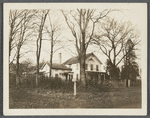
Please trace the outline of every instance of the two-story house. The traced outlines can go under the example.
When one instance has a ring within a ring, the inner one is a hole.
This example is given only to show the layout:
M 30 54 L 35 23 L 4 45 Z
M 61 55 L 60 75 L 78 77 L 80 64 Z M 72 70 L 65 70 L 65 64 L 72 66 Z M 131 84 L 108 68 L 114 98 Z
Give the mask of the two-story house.
M 52 68 L 52 72 L 51 70 L 52 77 L 58 77 L 62 78 L 62 80 L 68 81 L 72 81 L 72 79 L 75 79 L 77 81 L 81 81 L 80 76 L 80 67 L 79 58 L 78 56 L 74 57 L 73 57 L 69 59 L 65 62 L 62 65 L 61 62 L 61 52 L 59 57 L 60 59 L 60 64 L 53 63 Z M 86 80 L 95 85 L 96 84 L 101 84 L 105 78 L 105 72 L 102 71 L 102 62 L 98 59 L 94 53 L 88 53 L 90 54 L 86 54 L 85 67 Z M 45 76 L 49 76 L 50 64 L 48 63 L 46 63 L 41 67 L 40 71 L 42 74 L 43 72 Z
M 86 54 L 85 66 L 86 80 L 94 82 L 95 84 L 99 84 L 102 83 L 102 82 L 105 78 L 105 72 L 102 72 L 102 62 L 98 59 L 94 53 L 88 53 L 90 54 Z M 74 77 L 77 81 L 81 81 L 80 78 L 80 68 L 79 57 L 77 56 L 78 57 L 73 57 L 69 59 L 66 62 L 62 63 L 67 66 L 67 67 L 72 69 L 73 75 L 73 79 Z

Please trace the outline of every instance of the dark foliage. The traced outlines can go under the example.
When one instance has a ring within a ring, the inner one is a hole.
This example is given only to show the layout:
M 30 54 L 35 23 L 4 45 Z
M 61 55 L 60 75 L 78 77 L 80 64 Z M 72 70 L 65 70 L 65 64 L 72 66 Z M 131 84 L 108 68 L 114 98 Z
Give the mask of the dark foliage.
M 24 88 L 35 88 L 48 89 L 59 90 L 63 92 L 66 92 L 73 91 L 73 87 L 74 83 L 71 81 L 64 81 L 60 78 L 56 78 L 50 77 L 52 78 L 45 77 L 41 75 L 38 79 L 39 79 L 39 84 L 36 88 L 36 82 L 35 80 L 36 76 L 34 75 L 30 75 L 24 76 L 24 75 L 20 77 L 20 81 L 21 81 L 19 86 L 17 87 Z M 16 81 L 15 76 L 17 75 L 14 75 L 10 74 L 9 83 L 10 87 L 16 87 Z M 79 83 L 77 83 L 77 86 L 79 86 Z
M 132 64 L 128 66 L 124 66 L 122 69 L 121 74 L 121 79 L 126 79 L 127 76 L 130 80 L 137 80 L 135 79 L 139 76 L 139 72 L 138 65 L 137 65 Z
M 67 89 L 71 87 L 72 87 L 73 90 L 73 83 L 69 81 L 64 81 L 60 78 L 56 78 L 50 77 L 52 78 L 44 77 L 39 81 L 39 87 L 43 88 L 44 89 Z
M 106 65 L 106 69 L 107 75 L 108 73 L 107 79 L 111 79 L 110 78 L 113 80 L 118 80 L 119 78 L 120 69 L 112 63 L 111 62 L 110 60 L 107 60 Z

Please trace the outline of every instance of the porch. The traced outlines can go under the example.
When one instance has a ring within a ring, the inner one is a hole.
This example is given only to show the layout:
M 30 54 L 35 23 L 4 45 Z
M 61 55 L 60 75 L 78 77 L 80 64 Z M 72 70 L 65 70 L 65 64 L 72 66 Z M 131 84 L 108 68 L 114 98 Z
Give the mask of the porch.
M 87 85 L 95 86 L 98 85 L 103 84 L 103 83 L 106 78 L 106 73 L 104 72 L 88 71 L 85 72 L 86 76 Z
M 62 80 L 67 82 L 70 81 L 71 82 L 73 78 L 73 72 L 63 72 L 65 73 L 61 73 L 59 74 L 63 76 L 61 76 Z

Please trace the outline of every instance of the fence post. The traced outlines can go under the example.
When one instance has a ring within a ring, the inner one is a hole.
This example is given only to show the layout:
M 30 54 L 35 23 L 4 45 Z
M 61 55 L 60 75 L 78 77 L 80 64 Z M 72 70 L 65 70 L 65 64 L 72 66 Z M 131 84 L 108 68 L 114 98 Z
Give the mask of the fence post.
M 76 81 L 74 81 L 74 94 L 76 97 Z
M 76 96 L 76 79 L 75 78 L 71 80 L 74 82 L 74 96 Z

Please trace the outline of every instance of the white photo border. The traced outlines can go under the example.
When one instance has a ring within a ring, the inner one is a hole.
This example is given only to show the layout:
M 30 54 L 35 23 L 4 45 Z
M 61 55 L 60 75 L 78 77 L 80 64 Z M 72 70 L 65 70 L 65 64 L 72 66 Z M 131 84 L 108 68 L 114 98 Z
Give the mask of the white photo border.
M 3 89 L 3 114 L 8 116 L 12 116 L 25 115 L 25 116 L 30 115 L 56 115 L 132 115 L 147 115 L 147 24 L 147 3 L 4 3 L 3 8 L 4 6 L 3 12 L 4 16 L 3 17 L 3 43 Z M 8 25 L 9 19 L 9 10 L 12 9 L 47 9 L 51 6 L 52 9 L 57 7 L 57 8 L 61 9 L 62 8 L 68 8 L 66 9 L 74 8 L 78 7 L 78 8 L 82 7 L 83 8 L 97 8 L 101 4 L 107 4 L 111 6 L 113 5 L 122 4 L 128 5 L 133 4 L 141 4 L 141 7 L 145 16 L 143 19 L 143 26 L 145 30 L 145 38 L 141 40 L 142 42 L 142 51 L 141 49 L 142 65 L 142 108 L 134 109 L 128 109 L 130 108 L 124 109 L 108 109 L 110 108 L 104 109 L 9 109 L 9 57 L 9 45 L 8 47 L 9 41 L 9 23 Z

